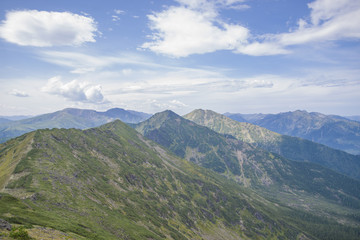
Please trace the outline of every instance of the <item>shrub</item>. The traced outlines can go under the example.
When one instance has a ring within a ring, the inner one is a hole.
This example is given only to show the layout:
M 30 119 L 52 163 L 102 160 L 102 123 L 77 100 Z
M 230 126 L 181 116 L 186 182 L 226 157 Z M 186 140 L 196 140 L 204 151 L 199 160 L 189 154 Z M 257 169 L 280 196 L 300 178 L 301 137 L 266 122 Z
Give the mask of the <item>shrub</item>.
M 29 236 L 28 232 L 27 232 L 23 226 L 19 226 L 21 227 L 14 227 L 11 231 L 9 236 L 15 239 L 26 240 L 32 240 L 33 238 Z

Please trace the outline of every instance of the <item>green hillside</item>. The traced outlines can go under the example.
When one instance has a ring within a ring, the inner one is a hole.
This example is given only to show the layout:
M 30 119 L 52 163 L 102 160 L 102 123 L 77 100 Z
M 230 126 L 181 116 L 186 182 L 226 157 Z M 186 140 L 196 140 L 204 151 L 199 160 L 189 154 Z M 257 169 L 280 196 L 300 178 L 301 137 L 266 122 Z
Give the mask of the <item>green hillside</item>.
M 73 129 L 38 130 L 12 140 L 0 146 L 0 174 L 1 178 L 0 217 L 12 223 L 24 225 L 32 230 L 37 225 L 77 235 L 89 239 L 297 239 L 316 239 L 327 231 L 316 233 L 308 225 L 315 221 L 324 229 L 329 229 L 332 223 L 340 235 L 352 238 L 357 230 L 350 226 L 346 227 L 327 219 L 320 219 L 310 214 L 296 211 L 271 203 L 258 195 L 235 184 L 218 175 L 172 155 L 156 144 L 143 138 L 140 134 L 120 121 L 116 121 L 101 127 L 82 131 Z M 307 216 L 308 222 L 303 217 L 303 213 Z M 348 234 L 345 229 L 351 230 Z
M 196 124 L 179 116 L 171 111 L 167 111 L 157 114 L 145 121 L 136 125 L 135 128 L 146 137 L 155 141 L 167 148 L 177 155 L 197 164 L 210 169 L 234 180 L 244 186 L 255 190 L 264 196 L 292 207 L 301 209 L 305 207 L 311 211 L 323 211 L 333 214 L 336 209 L 350 213 L 354 210 L 359 212 L 360 204 L 360 182 L 344 176 L 321 166 L 311 163 L 291 161 L 279 156 L 255 147 L 250 144 L 239 141 L 232 136 L 219 134 L 208 128 Z M 328 206 L 332 206 L 331 211 Z
M 248 123 L 238 122 L 218 113 L 208 110 L 195 110 L 183 117 L 200 125 L 205 126 L 219 133 L 231 135 L 242 141 L 247 142 L 271 152 L 278 154 L 292 160 L 300 161 L 311 162 L 324 166 L 338 172 L 359 180 L 360 178 L 360 156 L 356 156 L 348 153 L 330 148 L 324 145 L 315 143 L 304 139 L 282 135 L 261 127 Z

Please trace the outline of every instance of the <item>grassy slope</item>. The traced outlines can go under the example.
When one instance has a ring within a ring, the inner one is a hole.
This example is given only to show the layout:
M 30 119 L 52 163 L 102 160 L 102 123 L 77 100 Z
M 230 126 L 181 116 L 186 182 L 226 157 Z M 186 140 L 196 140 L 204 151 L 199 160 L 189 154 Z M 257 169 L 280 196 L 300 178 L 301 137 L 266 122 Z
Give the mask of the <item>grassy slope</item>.
M 72 232 L 89 239 L 198 239 L 212 237 L 218 239 L 293 239 L 302 235 L 301 231 L 311 238 L 313 233 L 304 231 L 306 223 L 301 220 L 301 213 L 277 206 L 255 194 L 246 190 L 216 174 L 173 156 L 157 145 L 144 139 L 135 131 L 123 123 L 117 121 L 98 128 L 83 131 L 72 129 L 39 130 L 15 139 L 0 146 L 1 164 L 13 158 L 11 154 L 31 145 L 31 150 L 22 156 L 11 175 L 5 183 L 5 188 L 0 194 L 0 217 L 13 223 L 45 226 L 65 232 Z M 329 226 L 327 220 L 319 220 L 310 216 L 310 223 L 316 220 L 321 227 Z
M 183 118 L 170 111 L 166 111 L 154 115 L 153 117 L 135 126 L 136 129 L 147 137 L 166 147 L 177 155 L 204 167 L 211 169 L 261 193 L 277 202 L 281 202 L 289 206 L 301 209 L 305 208 L 309 211 L 313 211 L 325 215 L 331 215 L 338 220 L 352 222 L 352 217 L 347 216 L 355 211 L 359 213 L 360 205 L 360 183 L 354 180 L 315 164 L 290 161 L 274 154 L 262 150 L 246 143 L 240 142 L 229 136 L 225 136 Z M 335 208 L 339 216 L 334 215 Z
M 282 135 L 249 123 L 238 122 L 227 117 L 209 110 L 196 110 L 183 117 L 200 125 L 208 127 L 213 130 L 220 133 L 233 135 L 238 139 L 255 145 L 264 149 L 281 155 L 292 160 L 301 161 L 313 162 L 329 168 L 338 172 L 359 180 L 360 178 L 360 156 L 355 156 L 342 151 L 337 150 L 303 139 Z

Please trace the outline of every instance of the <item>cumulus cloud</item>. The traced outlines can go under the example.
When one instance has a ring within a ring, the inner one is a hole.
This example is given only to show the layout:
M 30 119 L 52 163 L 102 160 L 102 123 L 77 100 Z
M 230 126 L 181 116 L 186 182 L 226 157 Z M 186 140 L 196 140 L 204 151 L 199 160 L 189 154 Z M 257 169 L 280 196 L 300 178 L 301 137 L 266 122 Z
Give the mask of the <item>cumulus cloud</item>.
M 185 57 L 191 54 L 201 54 L 224 49 L 231 50 L 235 49 L 239 45 L 246 43 L 249 33 L 248 29 L 240 25 L 230 24 L 217 21 L 217 13 L 210 11 L 201 11 L 188 6 L 198 7 L 203 1 L 189 1 L 188 5 L 177 7 L 171 7 L 165 11 L 147 16 L 151 22 L 150 28 L 155 31 L 152 37 L 152 41 L 142 45 L 142 48 L 146 48 L 158 53 L 169 55 L 176 57 Z
M 86 42 L 95 42 L 95 37 L 97 29 L 96 23 L 93 18 L 76 14 L 69 12 L 54 12 L 31 10 L 25 10 L 21 11 L 11 11 L 6 14 L 6 19 L 0 24 L 0 37 L 9 42 L 24 46 L 48 47 L 55 46 L 61 46 L 80 45 Z
M 77 80 L 72 81 L 67 83 L 62 82 L 61 77 L 57 76 L 48 80 L 47 84 L 41 89 L 42 91 L 50 94 L 55 95 L 61 96 L 71 101 L 88 103 L 101 104 L 107 102 L 104 97 L 102 93 L 102 87 L 99 85 L 92 85 L 87 82 L 81 82 Z
M 153 31 L 150 41 L 143 44 L 142 48 L 151 50 L 157 53 L 168 55 L 175 57 L 184 57 L 194 54 L 200 54 L 212 52 L 220 50 L 230 50 L 237 53 L 256 56 L 286 54 L 291 53 L 290 46 L 306 44 L 316 42 L 335 41 L 347 39 L 360 39 L 360 1 L 346 0 L 317 0 L 308 4 L 310 11 L 309 21 L 303 19 L 299 19 L 297 28 L 285 33 L 273 34 L 270 33 L 257 36 L 251 35 L 250 30 L 240 24 L 229 24 L 221 20 L 219 9 L 224 8 L 244 9 L 249 8 L 242 0 L 176 0 L 181 5 L 170 7 L 161 12 L 154 13 L 148 16 L 150 23 L 150 27 Z
M 13 90 L 9 92 L 9 94 L 17 97 L 29 97 L 29 93 L 28 95 L 26 92 L 15 89 L 13 89 Z

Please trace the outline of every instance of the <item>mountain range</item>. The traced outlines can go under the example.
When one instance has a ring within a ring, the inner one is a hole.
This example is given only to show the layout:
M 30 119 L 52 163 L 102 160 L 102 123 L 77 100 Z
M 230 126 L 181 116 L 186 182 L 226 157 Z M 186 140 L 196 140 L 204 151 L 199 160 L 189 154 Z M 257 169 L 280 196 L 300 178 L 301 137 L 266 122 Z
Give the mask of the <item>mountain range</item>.
M 68 108 L 63 110 L 52 113 L 45 114 L 33 117 L 15 121 L 0 122 L 0 143 L 28 132 L 39 129 L 50 128 L 73 128 L 84 129 L 94 127 L 119 119 L 124 122 L 129 123 L 137 123 L 147 119 L 152 115 L 149 114 L 130 110 L 126 110 L 119 108 L 110 109 L 104 112 L 100 112 L 92 110 Z
M 360 201 L 359 182 L 334 172 L 316 164 L 291 161 L 282 157 L 255 147 L 251 144 L 240 141 L 230 135 L 223 135 L 185 119 L 170 111 L 165 111 L 154 115 L 149 119 L 134 126 L 144 136 L 164 146 L 178 156 L 219 173 L 247 187 L 260 191 L 266 197 L 270 197 L 290 206 L 304 207 L 303 199 L 312 196 L 317 196 L 312 202 L 319 202 L 324 201 L 356 208 L 360 207 Z M 320 206 L 309 204 L 308 209 L 318 208 Z M 193 114 L 206 111 L 196 110 Z M 339 193 L 345 193 L 340 197 Z
M 297 110 L 293 112 L 288 112 L 276 114 L 236 114 L 226 113 L 225 115 L 239 122 L 248 122 L 265 128 L 278 133 L 291 136 L 299 137 L 326 145 L 330 147 L 348 152 L 352 154 L 360 155 L 360 122 L 351 120 L 344 117 L 333 115 L 329 115 L 313 112 L 309 113 L 309 112 Z
M 345 152 L 333 149 L 324 145 L 315 143 L 311 141 L 299 138 L 279 134 L 259 126 L 244 122 L 238 122 L 223 115 L 210 110 L 195 110 L 183 117 L 200 125 L 205 126 L 219 133 L 231 135 L 242 141 L 252 144 L 263 149 L 280 155 L 286 158 L 297 161 L 312 162 L 323 166 L 356 179 L 360 180 L 360 156 L 356 156 Z
M 160 146 L 145 138 L 125 124 L 118 120 L 103 126 L 86 130 L 66 129 L 38 130 L 11 140 L 0 146 L 0 180 L 1 195 L 0 200 L 0 217 L 10 222 L 27 226 L 30 234 L 36 225 L 60 231 L 65 235 L 80 239 L 319 239 L 336 231 L 336 235 L 352 239 L 360 232 L 350 225 L 339 224 L 331 218 L 325 219 L 313 214 L 279 205 L 267 200 L 256 193 L 203 168 L 174 156 Z
M 52 232 L 68 239 L 304 239 L 360 239 L 360 196 L 359 157 L 307 140 L 280 134 L 250 123 L 236 121 L 209 110 L 196 110 L 182 117 L 171 111 L 158 113 L 141 122 L 128 124 L 116 120 L 94 128 L 78 129 L 72 127 L 35 130 L 0 144 L 0 219 L 25 227 L 32 237 L 40 239 L 47 233 Z M 53 114 L 52 120 L 47 114 L 36 123 L 70 124 L 81 122 L 66 120 L 86 118 L 85 124 L 100 124 L 98 111 L 66 109 Z M 119 116 L 117 109 L 105 112 L 109 118 Z M 0 236 L 7 236 L 7 231 L 0 228 Z
M 360 116 L 345 116 L 345 118 L 356 121 L 360 122 Z

